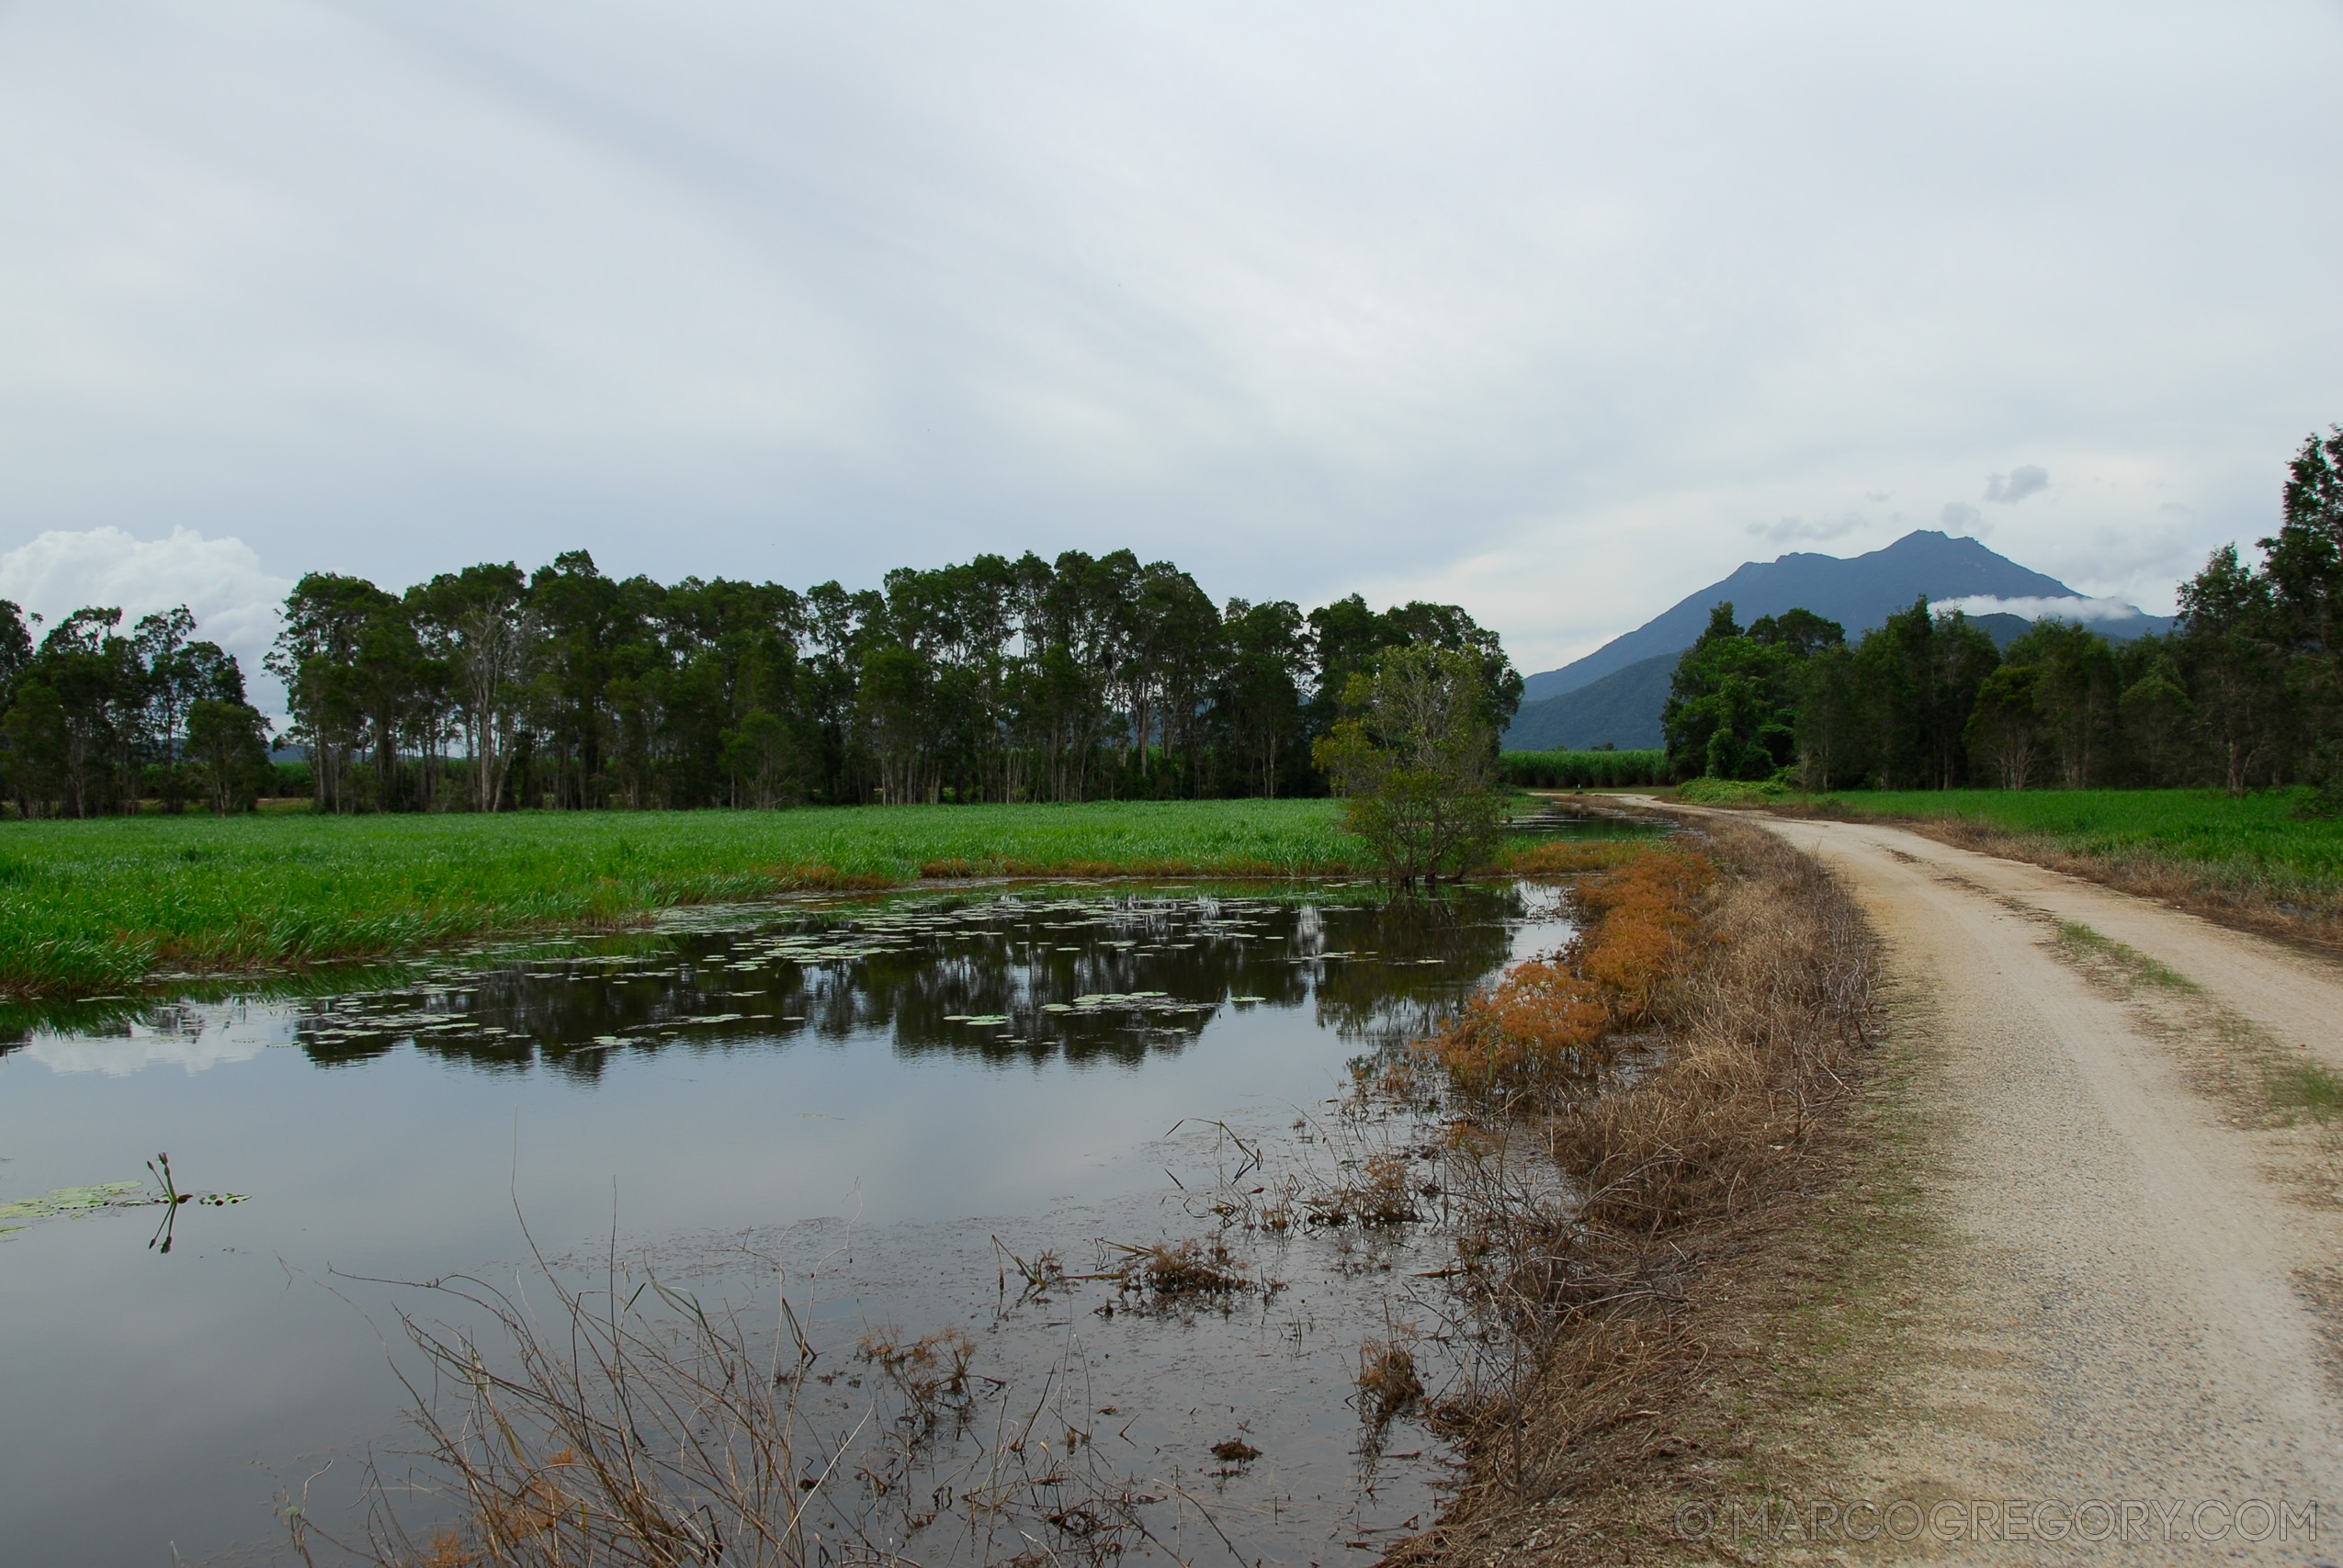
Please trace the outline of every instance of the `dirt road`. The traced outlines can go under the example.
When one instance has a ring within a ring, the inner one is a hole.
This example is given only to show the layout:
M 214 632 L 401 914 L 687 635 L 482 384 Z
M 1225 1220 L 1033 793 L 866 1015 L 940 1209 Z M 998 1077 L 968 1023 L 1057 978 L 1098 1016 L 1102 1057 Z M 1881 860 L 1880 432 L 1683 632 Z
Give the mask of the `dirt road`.
M 2284 1108 L 2272 1088 L 2313 1055 L 2343 1071 L 2343 969 L 2063 874 L 1948 847 L 1889 826 L 1779 820 L 1767 825 L 1843 875 L 1881 932 L 1909 1023 L 1925 1038 L 1911 1110 L 1926 1122 L 1923 1185 L 1948 1242 L 1927 1279 L 1905 1363 L 1884 1373 L 1877 1427 L 1848 1452 L 1842 1495 L 1915 1500 L 1927 1527 L 1908 1549 L 1964 1561 L 2076 1560 L 2122 1551 L 2149 1561 L 2343 1562 L 2343 1395 L 2334 1348 L 2343 1282 L 2336 1133 Z

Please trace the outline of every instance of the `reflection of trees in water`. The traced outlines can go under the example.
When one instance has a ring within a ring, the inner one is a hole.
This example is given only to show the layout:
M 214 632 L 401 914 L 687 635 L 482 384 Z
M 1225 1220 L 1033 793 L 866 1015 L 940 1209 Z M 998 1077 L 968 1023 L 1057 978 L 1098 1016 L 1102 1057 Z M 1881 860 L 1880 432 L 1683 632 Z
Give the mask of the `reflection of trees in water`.
M 1406 899 L 1381 906 L 1327 909 L 1323 951 L 1373 953 L 1373 959 L 1326 960 L 1317 991 L 1319 1022 L 1344 1039 L 1359 1041 L 1377 1052 L 1392 1051 L 1426 1035 L 1453 1014 L 1477 980 L 1500 966 L 1511 954 L 1511 934 L 1506 923 L 1522 915 L 1522 901 L 1514 890 L 1466 886 L 1433 899 Z
M 441 970 L 424 986 L 377 973 L 378 988 L 293 1004 L 301 1050 L 321 1066 L 368 1062 L 411 1042 L 423 1053 L 494 1074 L 549 1067 L 584 1081 L 598 1078 L 609 1053 L 706 1052 L 879 1033 L 904 1055 L 936 1054 L 1005 1065 L 1053 1058 L 1131 1064 L 1187 1047 L 1220 1003 L 1240 997 L 1291 1010 L 1314 999 L 1318 1024 L 1380 1050 L 1426 1034 L 1451 1012 L 1472 983 L 1504 963 L 1521 901 L 1510 889 L 1466 888 L 1437 900 L 1377 903 L 1196 897 L 1033 900 L 998 898 L 897 905 L 780 925 L 681 931 L 613 942 L 604 952 L 524 959 L 458 975 Z M 133 1021 L 152 1029 L 198 1028 L 194 1003 L 125 1011 L 87 1032 L 127 1035 Z M 1121 999 L 1068 1011 L 1083 996 Z

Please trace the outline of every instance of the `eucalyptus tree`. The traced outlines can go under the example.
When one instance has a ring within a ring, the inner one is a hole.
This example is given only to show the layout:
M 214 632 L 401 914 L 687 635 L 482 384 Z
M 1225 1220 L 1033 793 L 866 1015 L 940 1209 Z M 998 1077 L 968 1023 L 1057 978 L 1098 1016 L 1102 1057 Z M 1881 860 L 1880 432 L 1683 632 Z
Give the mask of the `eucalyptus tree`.
M 2119 750 L 2120 700 L 2122 689 L 2114 651 L 2105 638 L 2079 624 L 2045 618 L 2013 641 L 2001 654 L 2003 667 L 2031 668 L 2038 671 L 2032 700 L 2047 750 L 2066 788 L 2081 789 L 2111 777 Z
M 309 573 L 300 578 L 286 602 L 283 626 L 264 663 L 286 689 L 292 735 L 309 745 L 316 809 L 339 813 L 358 807 L 352 768 L 363 739 L 372 693 L 365 677 L 383 674 L 379 659 L 362 674 L 359 662 L 371 622 L 394 599 L 365 579 L 332 573 Z
M 2286 657 L 2269 577 L 2245 566 L 2233 545 L 2215 550 L 2206 567 L 2179 590 L 2180 628 L 2178 648 L 2190 676 L 2195 707 L 2205 724 L 2208 741 L 2218 759 L 2221 782 L 2230 795 L 2243 795 L 2255 775 L 2281 750 L 2286 726 L 2284 686 Z
M 1228 656 L 1216 705 L 1226 719 L 1249 791 L 1272 799 L 1280 792 L 1281 763 L 1296 754 L 1294 749 L 1305 735 L 1304 693 L 1316 658 L 1308 624 L 1298 605 L 1286 600 L 1256 604 L 1232 598 L 1222 614 Z
M 1707 775 L 1730 779 L 1766 779 L 1791 764 L 1798 750 L 1797 705 L 1804 693 L 1804 672 L 1817 654 L 1844 648 L 1842 626 L 1801 608 L 1760 619 L 1745 631 L 1736 621 L 1732 602 L 1713 605 L 1710 621 L 1694 645 L 1678 661 L 1661 719 L 1672 770 L 1681 776 Z
M 420 606 L 453 672 L 456 710 L 469 761 L 470 803 L 474 809 L 490 813 L 500 810 L 540 648 L 539 623 L 518 567 L 508 563 L 477 565 L 434 578 L 426 587 Z

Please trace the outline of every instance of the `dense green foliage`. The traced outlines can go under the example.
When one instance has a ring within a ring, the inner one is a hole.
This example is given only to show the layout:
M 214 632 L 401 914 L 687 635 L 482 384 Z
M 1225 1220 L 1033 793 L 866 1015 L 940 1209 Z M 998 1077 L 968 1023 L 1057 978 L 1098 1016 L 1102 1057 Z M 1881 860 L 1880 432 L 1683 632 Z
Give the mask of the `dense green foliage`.
M 2343 811 L 2343 426 L 2325 439 L 2310 438 L 2290 466 L 2278 535 L 2259 540 L 2263 561 L 2250 566 L 2225 546 L 2180 590 L 2180 618 L 2173 633 L 2114 645 L 2087 626 L 2045 619 L 2000 650 L 1960 613 L 1934 614 L 1924 601 L 1889 618 L 1850 649 L 1837 626 L 1796 610 L 1741 630 L 1728 603 L 1715 606 L 1708 630 L 1679 663 L 1663 722 L 1674 777 L 1794 781 L 1807 788 L 1951 789 L 1972 784 L 2059 787 L 2218 785 L 2237 795 L 2255 786 L 2313 784 L 2306 809 Z
M 1794 750 L 1802 672 L 1818 652 L 1844 648 L 1844 628 L 1802 609 L 1761 618 L 1745 632 L 1735 621 L 1730 602 L 1714 606 L 1708 626 L 1677 663 L 1662 719 L 1670 770 L 1677 777 L 1765 778 L 1789 763 Z
M 1501 721 L 1519 705 L 1522 683 L 1495 637 L 1455 606 L 1415 602 L 1377 614 L 1356 595 L 1306 614 L 1292 603 L 1214 604 L 1184 571 L 1120 551 L 890 571 L 881 590 L 605 577 L 583 551 L 528 574 L 513 565 L 480 564 L 393 593 L 361 579 L 313 572 L 296 585 L 268 667 L 284 681 L 315 805 L 330 811 L 1036 801 L 1323 794 L 1309 744 L 1330 729 L 1342 684 L 1387 648 L 1418 643 L 1468 654 Z M 210 645 L 186 642 L 194 624 L 183 609 L 115 636 L 116 611 L 82 610 L 34 647 L 15 605 L 0 607 L 0 762 L 21 813 L 82 817 L 135 810 L 161 765 L 172 807 L 185 795 L 180 765 L 199 759 L 195 794 L 225 810 L 252 798 L 261 741 L 233 660 Z
M 1378 615 L 1355 597 L 1306 615 L 1292 603 L 1214 604 L 1184 571 L 1118 553 L 979 558 L 962 566 L 889 572 L 883 589 L 852 592 L 832 581 L 801 593 L 777 584 L 608 579 L 580 551 L 526 576 L 512 566 L 478 566 L 391 595 L 358 581 L 314 574 L 297 585 L 273 664 L 289 691 L 295 734 L 311 751 L 321 808 L 431 808 L 447 756 L 464 757 L 464 800 L 471 808 L 1044 801 L 1318 793 L 1307 745 L 1331 722 L 1331 693 L 1385 646 L 1419 641 L 1470 651 L 1495 693 L 1520 688 L 1495 638 L 1455 607 L 1416 604 Z
M 1615 750 L 1527 751 L 1503 751 L 1499 758 L 1499 773 L 1503 783 L 1521 788 L 1616 787 L 1664 784 L 1669 778 L 1668 755 L 1660 749 L 1619 750 Z
M 195 620 L 184 607 L 143 617 L 125 635 L 115 608 L 84 608 L 62 619 L 36 646 L 17 604 L 0 600 L 0 776 L 20 816 L 47 813 L 82 817 L 138 809 L 142 796 L 153 795 L 174 812 L 198 797 L 224 811 L 247 806 L 266 781 L 266 725 L 245 700 L 243 679 L 234 659 L 212 642 L 194 640 Z
M 1280 874 L 1346 869 L 1363 859 L 1331 801 L 1311 800 L 915 807 L 889 811 L 813 808 L 785 813 L 637 813 L 143 818 L 53 823 L 0 830 L 0 992 L 111 991 L 160 970 L 236 967 L 381 953 L 449 938 L 621 921 L 674 904 L 752 898 L 797 886 L 887 886 L 928 874 Z
M 2216 789 L 2156 790 L 1862 792 L 1815 797 L 1811 804 L 1822 809 L 1857 815 L 1915 818 L 1964 818 L 2007 831 L 2041 837 L 2074 852 L 2118 859 L 2148 856 L 2210 869 L 2226 878 L 2331 895 L 2343 889 L 2343 821 L 2304 821 L 2300 814 L 2301 790 L 2258 791 L 2236 796 Z
M 1415 645 L 1385 649 L 1370 671 L 1352 674 L 1343 691 L 1340 718 L 1315 745 L 1312 756 L 1344 798 L 1344 826 L 1367 844 L 1386 881 L 1401 890 L 1433 886 L 1443 874 L 1459 874 L 1484 857 L 1496 840 L 1505 815 L 1496 786 L 1498 718 L 1479 660 L 1468 652 Z

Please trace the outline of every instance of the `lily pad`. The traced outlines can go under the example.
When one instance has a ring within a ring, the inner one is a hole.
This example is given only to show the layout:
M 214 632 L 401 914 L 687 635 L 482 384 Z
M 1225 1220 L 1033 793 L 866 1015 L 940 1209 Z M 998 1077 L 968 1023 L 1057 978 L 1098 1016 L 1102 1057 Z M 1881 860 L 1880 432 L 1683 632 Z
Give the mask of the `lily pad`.
M 106 1207 L 126 1194 L 140 1190 L 143 1184 L 138 1181 L 116 1181 L 86 1186 L 60 1188 L 35 1199 L 0 1205 L 0 1220 L 38 1220 L 92 1212 Z

